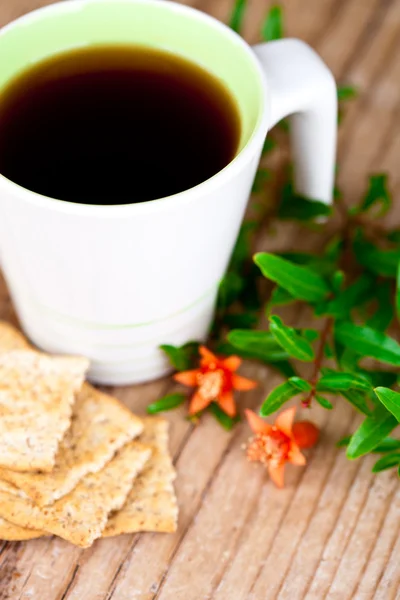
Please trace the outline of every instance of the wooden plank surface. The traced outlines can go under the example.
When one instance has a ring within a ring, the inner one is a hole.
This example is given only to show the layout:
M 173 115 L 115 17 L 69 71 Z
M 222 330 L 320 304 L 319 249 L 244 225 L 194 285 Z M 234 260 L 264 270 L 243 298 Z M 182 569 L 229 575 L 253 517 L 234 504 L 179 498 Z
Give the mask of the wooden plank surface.
M 400 489 L 394 473 L 371 474 L 371 459 L 349 463 L 333 442 L 351 430 L 357 418 L 347 405 L 339 404 L 332 414 L 313 408 L 313 418 L 324 428 L 321 443 L 311 452 L 307 469 L 288 469 L 287 486 L 282 492 L 274 489 L 262 470 L 246 463 L 241 446 L 248 436 L 248 428 L 242 424 L 228 434 L 207 416 L 198 428 L 187 423 L 181 410 L 167 415 L 171 422 L 171 447 L 178 472 L 176 487 L 180 508 L 179 531 L 174 535 L 145 534 L 101 540 L 86 552 L 54 538 L 18 543 L 0 543 L 0 599 L 49 600 L 244 600 L 359 599 L 392 600 L 400 598 Z M 319 52 L 341 82 L 356 83 L 362 95 L 347 108 L 339 139 L 340 184 L 348 201 L 356 199 L 365 187 L 367 172 L 389 170 L 395 197 L 400 193 L 400 84 L 400 0 L 287 0 L 282 2 L 285 8 L 287 35 L 304 39 Z M 112 391 L 130 407 L 141 414 L 147 404 L 171 387 L 168 380 Z M 242 403 L 255 408 L 279 377 L 262 366 L 246 365 L 243 372 L 261 382 L 259 388 L 245 395 Z M 250 0 L 244 34 L 249 43 L 259 42 L 260 23 L 269 6 L 268 0 Z M 48 1 L 39 0 L 0 0 L 0 26 Z M 292 226 L 284 226 L 273 238 L 263 235 L 257 244 L 261 249 L 305 245 Z M 232 0 L 192 0 L 185 2 L 226 21 L 232 6 Z M 0 317 L 13 319 L 12 308 L 3 282 L 0 288 Z M 277 170 L 288 157 L 283 151 L 273 164 Z

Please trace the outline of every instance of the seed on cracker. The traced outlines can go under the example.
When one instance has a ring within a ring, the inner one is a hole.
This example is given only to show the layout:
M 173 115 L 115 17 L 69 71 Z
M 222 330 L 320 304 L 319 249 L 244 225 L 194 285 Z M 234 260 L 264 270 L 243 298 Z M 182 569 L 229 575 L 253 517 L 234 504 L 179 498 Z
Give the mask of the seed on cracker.
M 81 388 L 86 370 L 89 364 L 87 359 L 76 357 L 53 357 L 33 351 L 16 350 L 6 353 L 0 353 L 0 466 L 18 471 L 29 471 L 36 470 L 51 471 L 54 465 L 58 445 L 69 425 L 76 392 Z
M 177 525 L 178 509 L 173 484 L 175 473 L 168 449 L 168 424 L 164 419 L 151 417 L 143 419 L 144 429 L 139 441 L 151 446 L 153 450 L 151 457 L 141 473 L 135 481 L 131 491 L 122 509 L 110 515 L 103 537 L 107 537 L 125 533 L 132 533 L 141 531 L 164 532 L 175 532 Z

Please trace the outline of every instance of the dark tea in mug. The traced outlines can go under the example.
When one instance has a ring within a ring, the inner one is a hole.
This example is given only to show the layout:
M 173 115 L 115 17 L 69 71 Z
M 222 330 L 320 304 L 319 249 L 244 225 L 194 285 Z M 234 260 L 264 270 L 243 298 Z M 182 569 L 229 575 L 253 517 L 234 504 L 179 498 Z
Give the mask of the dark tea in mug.
M 199 66 L 183 58 L 163 51 L 133 46 L 101 46 L 74 50 L 56 55 L 27 69 L 12 81 L 0 96 L 0 174 L 29 190 L 53 198 L 82 204 L 132 204 L 162 198 L 191 188 L 207 180 L 228 165 L 238 151 L 240 135 L 240 118 L 236 103 L 229 91 L 218 79 Z

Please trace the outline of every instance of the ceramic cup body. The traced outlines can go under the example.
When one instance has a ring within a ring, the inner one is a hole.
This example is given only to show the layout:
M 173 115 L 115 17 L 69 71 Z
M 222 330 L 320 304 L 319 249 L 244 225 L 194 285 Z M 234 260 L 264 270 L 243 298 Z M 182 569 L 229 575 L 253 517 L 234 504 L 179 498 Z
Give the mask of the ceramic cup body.
M 212 320 L 219 284 L 225 272 L 244 213 L 268 127 L 281 116 L 272 102 L 273 91 L 260 58 L 238 36 L 216 20 L 187 7 L 156 0 L 75 0 L 61 3 L 30 13 L 0 31 L 0 92 L 20 72 L 31 64 L 59 52 L 85 45 L 127 43 L 151 46 L 181 55 L 201 65 L 224 82 L 236 98 L 242 122 L 242 135 L 237 156 L 225 169 L 201 185 L 174 196 L 141 204 L 100 206 L 69 203 L 44 197 L 24 189 L 0 175 L 0 255 L 2 267 L 23 329 L 39 347 L 51 352 L 83 354 L 91 359 L 90 378 L 99 383 L 122 384 L 146 381 L 163 375 L 170 369 L 158 347 L 164 343 L 179 345 L 191 339 L 201 340 L 206 337 Z M 325 170 L 324 181 L 300 174 L 305 180 L 305 189 L 329 202 L 333 169 L 334 137 L 330 134 L 330 150 L 324 160 Z M 304 138 L 303 149 L 312 142 L 300 130 L 295 139 Z M 132 164 L 132 179 L 134 183 L 136 167 Z

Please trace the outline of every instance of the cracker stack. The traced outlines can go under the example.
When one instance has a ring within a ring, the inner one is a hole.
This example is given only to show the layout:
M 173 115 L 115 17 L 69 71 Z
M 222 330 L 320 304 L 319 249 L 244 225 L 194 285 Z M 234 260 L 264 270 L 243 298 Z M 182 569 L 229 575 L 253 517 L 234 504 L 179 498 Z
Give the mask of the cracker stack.
M 8 324 L 0 322 L 0 540 L 26 540 L 50 534 L 55 534 L 81 547 L 89 547 L 96 538 L 141 531 L 174 532 L 176 528 L 178 510 L 173 485 L 175 474 L 168 451 L 168 428 L 165 420 L 158 418 L 147 418 L 142 421 L 114 398 L 97 390 L 83 380 L 89 361 L 78 357 L 55 357 L 35 351 L 21 333 Z

